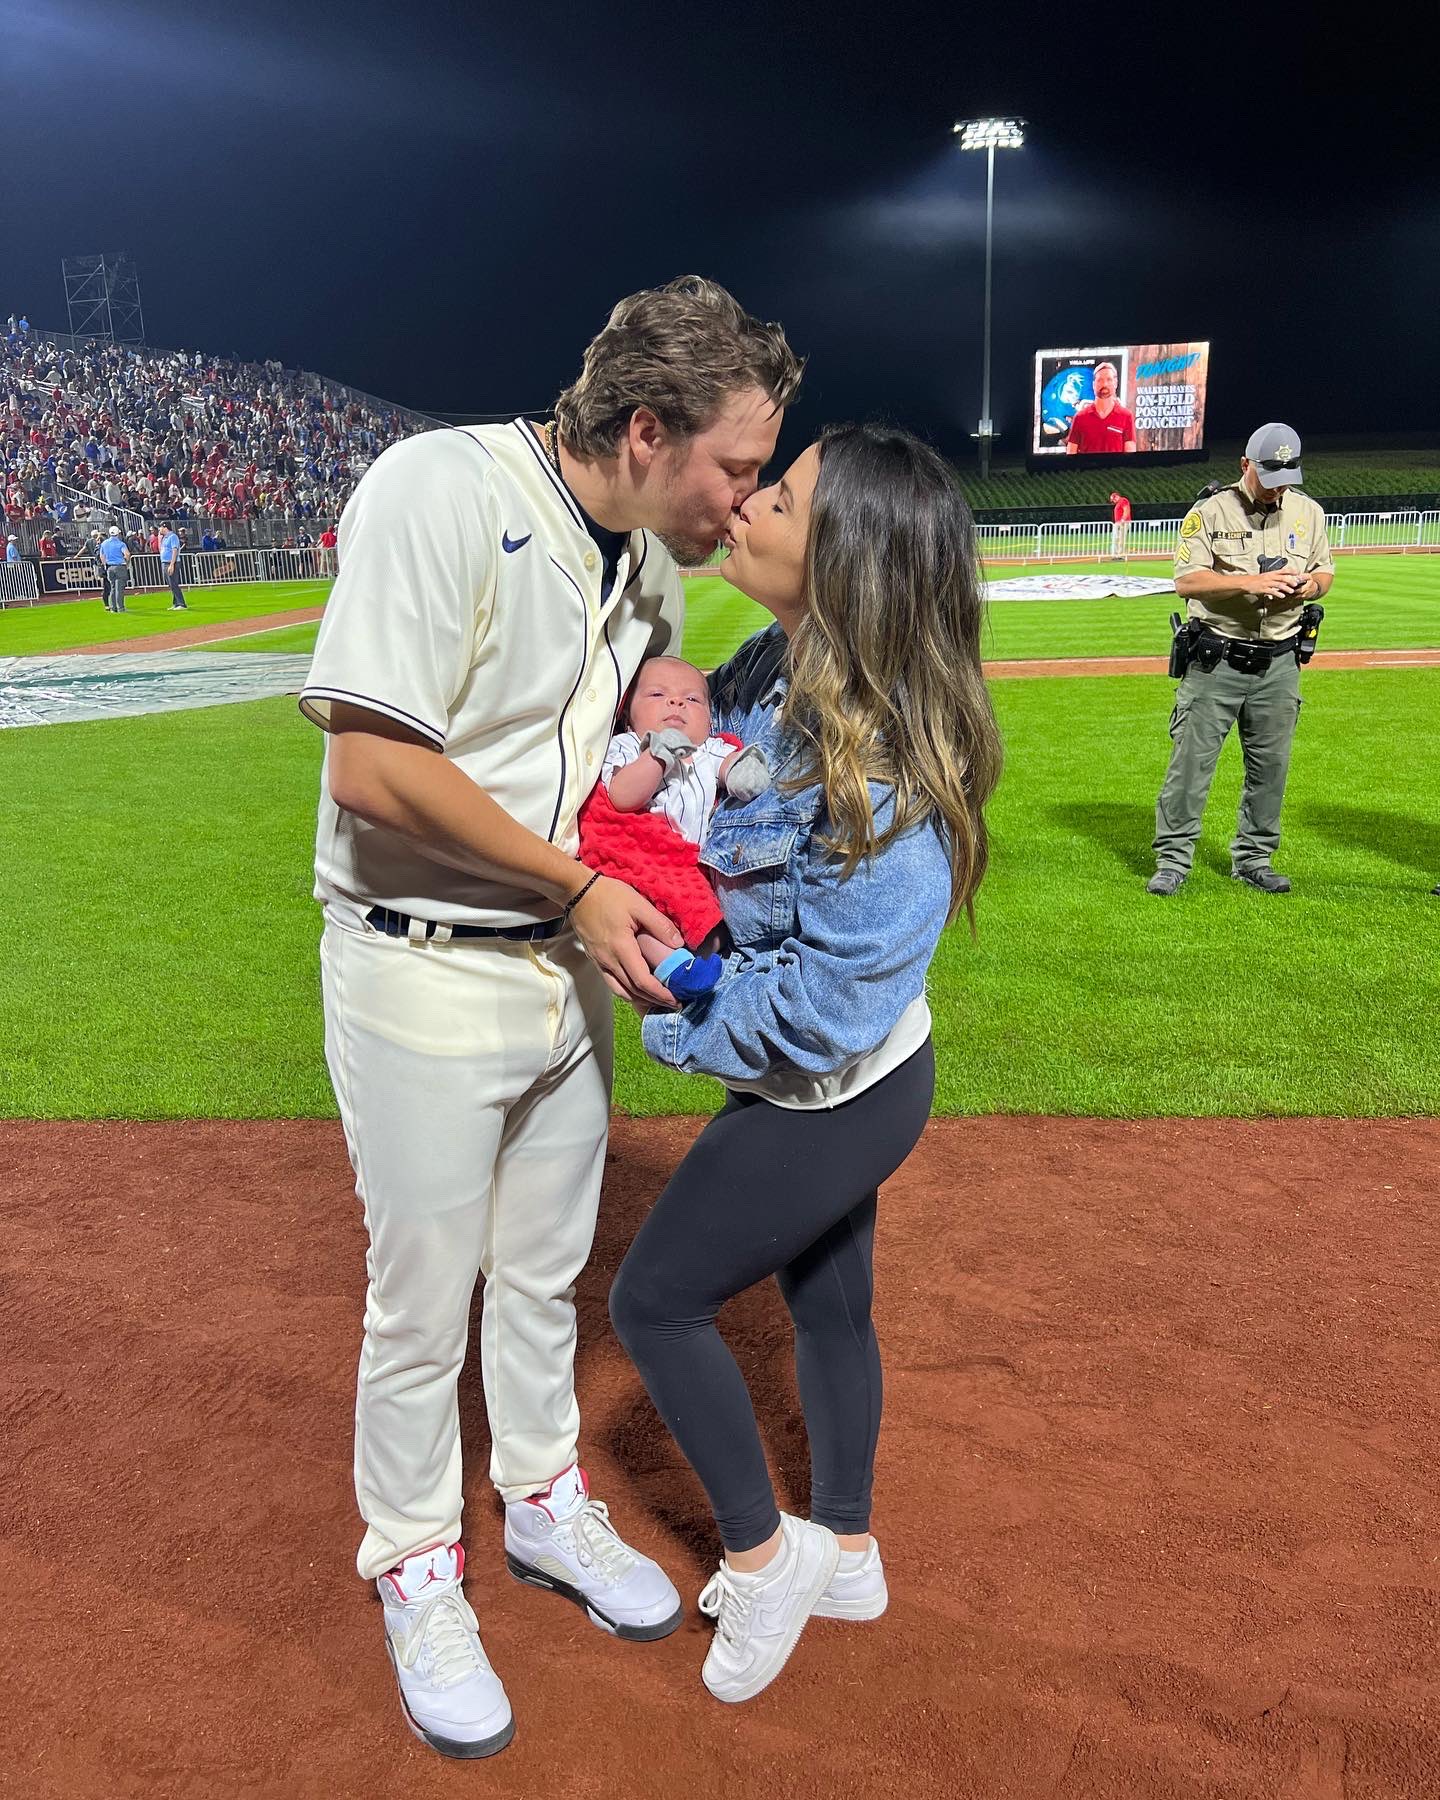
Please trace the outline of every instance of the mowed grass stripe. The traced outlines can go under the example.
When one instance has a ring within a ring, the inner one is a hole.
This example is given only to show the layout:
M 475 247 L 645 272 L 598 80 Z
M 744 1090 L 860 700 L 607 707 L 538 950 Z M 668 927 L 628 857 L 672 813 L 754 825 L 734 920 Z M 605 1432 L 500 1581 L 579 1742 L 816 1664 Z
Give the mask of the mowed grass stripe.
M 119 636 L 157 636 L 199 625 L 251 618 L 323 603 L 328 583 L 304 582 L 189 591 L 190 614 L 168 612 L 168 594 L 132 596 L 130 617 L 114 619 L 95 601 L 0 611 L 0 654 L 43 654 L 50 650 L 119 641 Z M 989 660 L 1166 654 L 1169 641 L 1169 614 L 1179 606 L 1173 595 L 1133 599 L 993 602 L 988 611 L 983 652 Z M 1322 649 L 1440 647 L 1440 557 L 1398 556 L 1341 559 L 1323 630 Z M 771 623 L 769 614 L 716 575 L 687 581 L 686 654 L 704 668 L 716 667 L 747 636 Z M 300 653 L 313 649 L 317 627 L 310 624 L 218 642 L 213 648 L 240 653 L 279 650 Z M 1101 564 L 1082 563 L 1047 566 L 992 565 L 987 573 L 995 582 L 1019 575 L 1107 572 Z M 1130 573 L 1167 572 L 1165 564 L 1128 564 Z
M 947 933 L 932 970 L 941 1113 L 1020 1111 L 1111 1115 L 1317 1113 L 1376 1116 L 1440 1111 L 1440 1043 L 1425 1022 L 1437 1016 L 1440 832 L 1433 801 L 1433 735 L 1440 671 L 1309 673 L 1279 862 L 1298 883 L 1289 898 L 1262 897 L 1229 880 L 1226 850 L 1239 788 L 1239 749 L 1231 742 L 1217 777 L 1195 875 L 1174 902 L 1145 894 L 1154 800 L 1168 751 L 1169 682 L 1144 676 L 995 685 L 1008 769 L 991 815 L 995 847 L 975 944 L 963 928 Z M 0 733 L 0 773 L 8 800 L 0 822 L 0 973 L 8 1017 L 0 1051 L 0 1114 L 22 1117 L 328 1116 L 315 955 L 320 916 L 309 895 L 320 736 L 285 699 L 178 714 Z M 636 1113 L 708 1110 L 719 1090 L 657 1069 L 638 1053 L 633 1015 L 621 1008 L 617 1104 Z
M 297 581 L 185 588 L 188 612 L 172 612 L 169 590 L 128 594 L 126 615 L 107 614 L 98 595 L 51 604 L 0 609 L 0 656 L 37 655 L 146 637 L 160 638 L 177 631 L 324 605 L 331 584 L 327 581 Z

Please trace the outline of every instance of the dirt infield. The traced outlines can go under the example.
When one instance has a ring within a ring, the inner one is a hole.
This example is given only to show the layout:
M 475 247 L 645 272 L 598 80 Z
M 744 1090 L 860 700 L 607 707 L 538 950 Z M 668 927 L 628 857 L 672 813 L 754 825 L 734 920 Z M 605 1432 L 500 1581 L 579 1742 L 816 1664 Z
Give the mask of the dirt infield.
M 332 1124 L 0 1125 L 6 1372 L 0 1405 L 9 1472 L 0 1535 L 8 1693 L 0 1789 L 33 1800 L 578 1793 L 604 1800 L 715 1796 L 1073 1800 L 1419 1800 L 1440 1793 L 1434 1633 L 1440 1535 L 1436 1458 L 1440 1123 L 940 1121 L 882 1199 L 876 1305 L 889 1383 L 875 1515 L 895 1598 L 875 1624 L 813 1623 L 783 1679 L 750 1705 L 722 1709 L 698 1684 L 706 1633 L 693 1603 L 715 1550 L 702 1500 L 609 1331 L 604 1295 L 628 1239 L 695 1129 L 687 1120 L 616 1122 L 597 1252 L 582 1282 L 579 1380 L 591 1477 L 629 1534 L 668 1565 L 689 1603 L 685 1626 L 663 1644 L 623 1645 L 504 1574 L 478 1378 L 466 1375 L 468 1588 L 518 1714 L 514 1745 L 486 1765 L 447 1764 L 415 1742 L 400 1719 L 372 1592 L 356 1578 L 348 1446 L 365 1248 L 339 1128 Z M 804 1510 L 806 1474 L 782 1308 L 769 1288 L 741 1297 L 724 1319 L 765 1421 L 783 1503 Z

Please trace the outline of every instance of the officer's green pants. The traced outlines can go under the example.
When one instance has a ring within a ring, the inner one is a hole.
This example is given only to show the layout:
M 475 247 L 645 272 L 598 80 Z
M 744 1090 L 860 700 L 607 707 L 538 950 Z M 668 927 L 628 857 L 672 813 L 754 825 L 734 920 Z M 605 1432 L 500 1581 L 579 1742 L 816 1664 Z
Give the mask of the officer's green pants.
M 1236 833 L 1231 846 L 1232 869 L 1269 865 L 1280 839 L 1279 822 L 1294 732 L 1300 707 L 1298 667 L 1292 654 L 1275 658 L 1262 674 L 1240 674 L 1225 661 L 1209 672 L 1192 665 L 1179 686 L 1170 725 L 1173 750 L 1157 806 L 1155 848 L 1158 868 L 1189 872 L 1217 759 L 1233 723 L 1238 725 L 1245 772 Z

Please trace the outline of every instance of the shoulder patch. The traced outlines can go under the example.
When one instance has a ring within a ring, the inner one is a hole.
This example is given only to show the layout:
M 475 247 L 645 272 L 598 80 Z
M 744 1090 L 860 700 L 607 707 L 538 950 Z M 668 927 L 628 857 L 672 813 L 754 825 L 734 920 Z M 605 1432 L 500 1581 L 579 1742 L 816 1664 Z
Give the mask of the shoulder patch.
M 1174 560 L 1178 564 L 1187 564 L 1190 559 L 1190 547 L 1188 541 L 1182 540 L 1177 547 Z
M 1203 526 L 1203 522 L 1200 512 L 1196 509 L 1192 509 L 1183 519 L 1180 528 L 1180 535 L 1182 539 L 1187 539 L 1199 533 Z

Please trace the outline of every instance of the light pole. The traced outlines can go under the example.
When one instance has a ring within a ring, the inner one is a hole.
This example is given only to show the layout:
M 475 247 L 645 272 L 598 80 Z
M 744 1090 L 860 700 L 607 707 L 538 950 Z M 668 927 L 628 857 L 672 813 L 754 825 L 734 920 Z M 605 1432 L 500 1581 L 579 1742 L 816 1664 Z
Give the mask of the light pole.
M 991 411 L 990 373 L 991 361 L 991 286 L 993 219 L 994 161 L 996 148 L 1020 148 L 1024 141 L 1025 120 L 1013 117 L 978 119 L 958 122 L 952 127 L 962 151 L 986 150 L 987 158 L 984 334 L 981 418 L 978 431 L 972 435 L 978 438 L 981 480 L 989 479 L 990 445 L 995 436 Z

